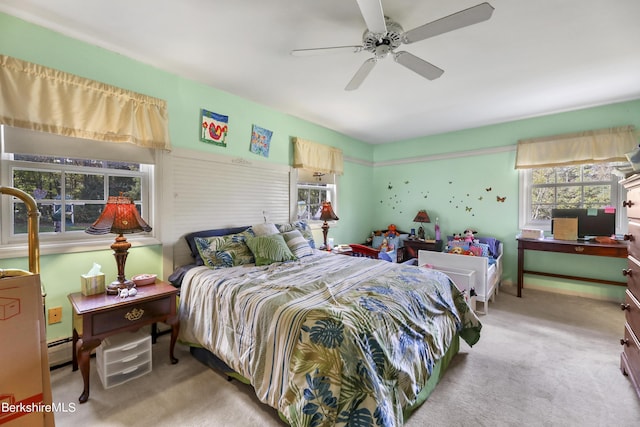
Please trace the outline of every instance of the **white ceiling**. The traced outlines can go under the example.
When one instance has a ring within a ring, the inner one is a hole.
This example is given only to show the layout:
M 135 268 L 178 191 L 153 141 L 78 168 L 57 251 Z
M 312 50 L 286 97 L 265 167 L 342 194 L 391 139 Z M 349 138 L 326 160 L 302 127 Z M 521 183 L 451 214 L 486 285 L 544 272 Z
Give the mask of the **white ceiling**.
M 495 10 L 490 20 L 401 47 L 445 70 L 441 78 L 429 81 L 394 62 L 391 56 L 379 62 L 358 90 L 345 92 L 344 87 L 370 54 L 366 52 L 299 57 L 289 55 L 292 49 L 361 44 L 365 23 L 355 0 L 95 0 L 0 0 L 0 11 L 102 47 L 184 77 L 189 78 L 370 143 L 384 143 L 610 103 L 640 98 L 640 0 L 488 0 Z M 478 4 L 484 0 L 381 0 L 386 15 L 403 25 L 404 31 Z

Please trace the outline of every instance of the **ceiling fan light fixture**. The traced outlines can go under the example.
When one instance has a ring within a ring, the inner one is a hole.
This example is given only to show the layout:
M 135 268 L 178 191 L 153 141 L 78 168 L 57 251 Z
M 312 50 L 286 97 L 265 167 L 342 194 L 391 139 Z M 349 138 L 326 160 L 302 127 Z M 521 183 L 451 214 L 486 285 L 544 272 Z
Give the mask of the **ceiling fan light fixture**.
M 406 51 L 395 52 L 396 48 L 403 44 L 408 44 L 488 20 L 491 16 L 494 9 L 489 3 L 485 2 L 434 21 L 424 24 L 409 31 L 405 32 L 399 24 L 384 15 L 381 0 L 356 0 L 367 27 L 363 34 L 363 40 L 360 49 L 356 46 L 347 46 L 327 48 L 304 49 L 292 51 L 292 54 L 301 55 L 307 53 L 327 53 L 331 51 L 342 51 L 353 50 L 357 52 L 363 50 L 370 52 L 374 56 L 364 62 L 347 85 L 344 90 L 354 90 L 359 87 L 375 65 L 376 61 L 392 54 L 396 62 L 423 77 L 430 80 L 438 79 L 444 72 L 442 69 Z

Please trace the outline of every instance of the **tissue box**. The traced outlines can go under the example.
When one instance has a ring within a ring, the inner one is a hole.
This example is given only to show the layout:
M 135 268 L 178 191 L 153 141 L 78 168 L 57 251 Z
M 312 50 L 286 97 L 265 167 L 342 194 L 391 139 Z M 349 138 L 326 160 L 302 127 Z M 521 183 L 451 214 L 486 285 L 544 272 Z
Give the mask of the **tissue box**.
M 539 229 L 522 229 L 521 232 L 521 236 L 522 238 L 531 239 L 542 239 L 544 238 L 544 234 L 543 230 Z
M 91 276 L 85 275 L 81 275 L 81 293 L 85 296 L 101 293 L 105 293 L 105 275 L 106 274 L 102 273 L 97 275 Z

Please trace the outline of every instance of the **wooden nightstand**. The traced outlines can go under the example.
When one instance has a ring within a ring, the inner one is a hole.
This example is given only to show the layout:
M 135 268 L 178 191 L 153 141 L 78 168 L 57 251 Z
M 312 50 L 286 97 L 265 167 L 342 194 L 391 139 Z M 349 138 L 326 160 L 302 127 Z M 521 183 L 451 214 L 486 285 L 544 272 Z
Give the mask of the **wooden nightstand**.
M 153 285 L 137 287 L 138 293 L 132 297 L 122 298 L 112 295 L 100 294 L 85 296 L 80 293 L 73 293 L 68 296 L 73 309 L 73 348 L 72 352 L 73 372 L 80 368 L 84 383 L 84 389 L 79 398 L 80 403 L 86 402 L 89 397 L 89 385 L 90 357 L 92 350 L 99 346 L 103 339 L 111 335 L 127 331 L 134 331 L 143 326 L 163 322 L 172 326 L 169 356 L 172 364 L 178 363 L 178 359 L 174 358 L 174 349 L 179 330 L 179 319 L 177 314 L 176 297 L 179 290 L 167 282 L 159 282 Z
M 438 240 L 431 242 L 420 240 L 412 240 L 408 239 L 404 241 L 404 253 L 403 262 L 413 258 L 418 258 L 418 251 L 421 250 L 433 251 L 438 252 L 442 252 L 443 248 L 443 240 Z

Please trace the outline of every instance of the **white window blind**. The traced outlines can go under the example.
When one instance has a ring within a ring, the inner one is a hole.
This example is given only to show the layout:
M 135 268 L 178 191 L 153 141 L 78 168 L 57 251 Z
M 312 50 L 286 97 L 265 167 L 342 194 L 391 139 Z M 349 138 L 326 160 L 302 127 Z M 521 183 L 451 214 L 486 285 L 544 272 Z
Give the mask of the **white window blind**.
M 71 137 L 7 126 L 2 126 L 4 134 L 4 152 L 11 153 L 67 157 L 113 161 L 122 161 L 145 164 L 156 164 L 155 149 L 140 147 L 130 144 L 115 144 L 108 142 L 97 141 Z

